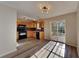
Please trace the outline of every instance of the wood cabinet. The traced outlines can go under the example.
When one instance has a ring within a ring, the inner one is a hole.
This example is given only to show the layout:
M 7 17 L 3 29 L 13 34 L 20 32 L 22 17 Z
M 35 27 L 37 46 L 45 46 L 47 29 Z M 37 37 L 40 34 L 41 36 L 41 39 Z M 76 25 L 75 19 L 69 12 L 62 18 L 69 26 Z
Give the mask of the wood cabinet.
M 40 33 L 40 40 L 44 40 L 44 32 L 42 30 Z
M 36 33 L 33 31 L 27 31 L 27 38 L 36 38 Z
M 39 31 L 39 38 L 40 40 L 44 40 L 44 21 L 29 21 L 21 19 L 18 19 L 17 22 L 17 27 L 19 24 L 26 25 L 27 31 L 26 29 L 27 33 L 27 38 L 35 38 L 36 40 L 36 31 Z M 39 23 L 39 28 L 41 29 L 37 29 L 37 23 Z M 19 39 L 18 32 L 17 33 L 17 39 Z

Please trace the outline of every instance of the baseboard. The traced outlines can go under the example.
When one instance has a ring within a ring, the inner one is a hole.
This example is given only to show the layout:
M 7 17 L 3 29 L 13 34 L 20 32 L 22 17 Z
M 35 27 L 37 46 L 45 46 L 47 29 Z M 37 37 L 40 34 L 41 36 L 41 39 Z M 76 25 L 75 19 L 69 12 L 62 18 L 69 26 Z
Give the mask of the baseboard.
M 62 43 L 72 46 L 77 47 L 77 45 L 75 44 L 71 44 L 66 42 L 66 43 L 54 40 L 47 40 L 49 41 L 53 41 Z
M 72 44 L 70 43 L 65 43 L 68 45 L 75 47 L 77 47 L 77 45 L 73 43 Z
M 79 46 L 77 46 L 77 50 L 78 56 L 79 58 Z
M 4 56 L 13 52 L 17 50 L 18 49 L 13 49 L 15 50 L 12 50 L 3 54 L 0 55 L 0 58 Z

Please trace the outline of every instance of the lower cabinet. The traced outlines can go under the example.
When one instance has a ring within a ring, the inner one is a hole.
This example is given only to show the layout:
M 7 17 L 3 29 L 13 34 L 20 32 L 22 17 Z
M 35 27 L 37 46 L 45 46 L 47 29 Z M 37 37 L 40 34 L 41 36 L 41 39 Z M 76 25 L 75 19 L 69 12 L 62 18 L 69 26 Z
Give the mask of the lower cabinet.
M 44 32 L 40 32 L 40 40 L 44 40 Z
M 40 40 L 44 40 L 44 32 L 42 31 L 37 32 L 33 31 L 27 31 L 27 38 L 32 38 Z M 19 35 L 18 31 L 16 35 L 17 37 L 17 42 L 19 39 Z
M 34 31 L 27 31 L 27 38 L 36 38 L 36 35 Z

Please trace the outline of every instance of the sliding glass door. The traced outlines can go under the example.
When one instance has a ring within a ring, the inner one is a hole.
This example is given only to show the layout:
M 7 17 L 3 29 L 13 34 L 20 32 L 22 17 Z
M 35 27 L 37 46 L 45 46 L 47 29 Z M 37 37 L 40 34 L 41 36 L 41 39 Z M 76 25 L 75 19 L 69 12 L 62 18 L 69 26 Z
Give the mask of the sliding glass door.
M 55 21 L 51 23 L 51 28 L 50 29 L 51 29 L 51 32 L 50 32 L 51 33 L 51 38 L 52 40 L 60 41 L 63 42 L 64 39 L 65 39 L 65 21 Z M 62 37 L 62 38 L 61 38 Z M 64 38 L 63 37 L 64 37 Z M 60 39 L 61 38 L 61 39 Z M 63 39 L 62 39 L 63 38 Z

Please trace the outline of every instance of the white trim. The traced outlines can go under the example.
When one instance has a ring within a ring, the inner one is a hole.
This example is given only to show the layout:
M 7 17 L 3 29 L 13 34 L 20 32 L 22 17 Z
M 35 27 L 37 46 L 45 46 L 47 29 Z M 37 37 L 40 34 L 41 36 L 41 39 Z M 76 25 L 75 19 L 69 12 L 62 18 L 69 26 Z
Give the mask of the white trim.
M 78 55 L 79 57 L 79 45 L 77 48 Z
M 76 47 L 78 46 L 74 43 L 65 42 L 65 44 Z
M 9 51 L 0 55 L 0 57 L 4 56 L 17 50 L 18 49 L 14 49 L 14 50 Z

